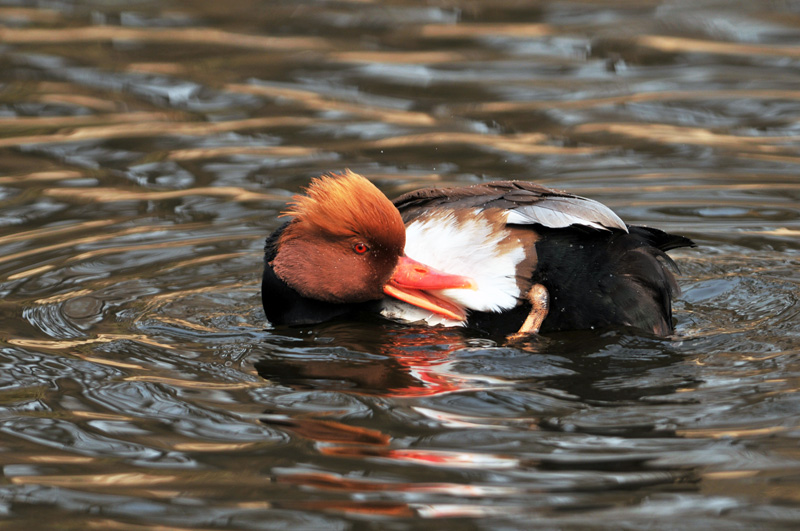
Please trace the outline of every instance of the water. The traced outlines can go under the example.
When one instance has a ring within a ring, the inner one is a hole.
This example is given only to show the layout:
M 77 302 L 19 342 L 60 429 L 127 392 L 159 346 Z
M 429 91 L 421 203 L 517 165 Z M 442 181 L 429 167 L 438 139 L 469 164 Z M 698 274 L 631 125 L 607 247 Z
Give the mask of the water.
M 397 529 L 792 528 L 800 519 L 800 148 L 800 6 L 792 1 L 392 2 L 145 2 L 0 2 L 0 261 L 2 328 L 0 335 L 0 524 L 10 528 Z M 682 270 L 676 337 L 663 340 L 617 332 L 556 334 L 513 345 L 461 331 L 407 327 L 381 321 L 332 323 L 303 328 L 271 328 L 260 307 L 261 247 L 289 196 L 322 172 L 348 168 L 369 176 L 391 197 L 420 186 L 472 183 L 490 179 L 525 179 L 599 199 L 631 223 L 651 225 L 693 238 L 700 246 L 672 253 Z

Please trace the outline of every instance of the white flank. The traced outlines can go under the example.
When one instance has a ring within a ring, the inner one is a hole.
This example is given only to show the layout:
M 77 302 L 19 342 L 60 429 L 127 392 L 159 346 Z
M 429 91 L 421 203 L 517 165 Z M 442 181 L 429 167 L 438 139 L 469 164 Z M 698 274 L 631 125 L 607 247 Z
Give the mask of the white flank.
M 439 210 L 412 221 L 406 228 L 406 255 L 427 265 L 448 273 L 467 276 L 475 280 L 478 286 L 478 290 L 458 289 L 430 291 L 437 296 L 470 310 L 496 312 L 510 309 L 518 305 L 520 294 L 516 281 L 516 267 L 525 258 L 525 251 L 521 245 L 502 248 L 498 245 L 511 234 L 505 229 L 500 230 L 486 218 L 481 210 L 476 209 L 469 215 L 462 215 L 458 218 L 450 211 Z M 424 320 L 430 324 L 459 325 L 464 323 L 449 320 L 399 301 L 387 299 L 382 312 L 387 317 L 409 321 Z

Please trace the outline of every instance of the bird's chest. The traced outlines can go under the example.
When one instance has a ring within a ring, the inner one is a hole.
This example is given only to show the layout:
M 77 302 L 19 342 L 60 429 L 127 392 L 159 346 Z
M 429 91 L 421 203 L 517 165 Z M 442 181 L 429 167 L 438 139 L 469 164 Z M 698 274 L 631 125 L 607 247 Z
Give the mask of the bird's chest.
M 505 212 L 473 209 L 437 209 L 420 215 L 406 224 L 406 255 L 447 273 L 471 277 L 477 284 L 477 290 L 459 289 L 440 290 L 432 293 L 471 311 L 500 313 L 518 306 L 523 293 L 529 289 L 531 275 L 536 262 L 535 233 L 527 229 L 506 226 Z M 408 321 L 426 321 L 430 324 L 461 326 L 463 322 L 450 320 L 393 299 L 386 299 L 382 313 L 387 317 Z

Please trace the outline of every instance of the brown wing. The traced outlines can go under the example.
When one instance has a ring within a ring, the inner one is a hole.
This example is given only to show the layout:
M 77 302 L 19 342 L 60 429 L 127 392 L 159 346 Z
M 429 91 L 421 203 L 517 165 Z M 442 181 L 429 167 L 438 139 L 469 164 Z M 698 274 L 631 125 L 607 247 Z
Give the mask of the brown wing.
M 419 216 L 422 211 L 437 207 L 462 208 L 499 209 L 508 211 L 507 223 L 523 225 L 536 223 L 552 228 L 560 228 L 572 225 L 581 225 L 603 230 L 616 229 L 627 231 L 627 226 L 616 214 L 607 207 L 598 202 L 561 191 L 553 190 L 533 183 L 522 181 L 497 181 L 470 186 L 454 188 L 427 188 L 405 194 L 394 200 L 394 204 L 400 211 L 405 223 Z

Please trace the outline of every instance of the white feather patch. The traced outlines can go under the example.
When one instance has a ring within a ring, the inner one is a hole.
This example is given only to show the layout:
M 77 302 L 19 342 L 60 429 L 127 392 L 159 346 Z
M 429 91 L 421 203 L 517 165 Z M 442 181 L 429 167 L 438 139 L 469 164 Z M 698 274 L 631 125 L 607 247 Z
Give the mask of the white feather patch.
M 499 312 L 513 308 L 518 304 L 520 295 L 516 280 L 516 267 L 525 258 L 525 251 L 521 244 L 517 246 L 499 246 L 510 233 L 506 228 L 498 229 L 497 224 L 490 221 L 481 210 L 476 209 L 467 215 L 455 216 L 452 210 L 439 210 L 416 219 L 406 226 L 406 256 L 447 273 L 466 276 L 476 280 L 478 290 L 456 289 L 430 291 L 438 297 L 446 299 L 466 309 L 478 311 Z M 453 326 L 461 323 L 453 322 L 399 301 L 387 300 L 382 313 L 388 317 L 405 320 L 424 320 L 431 324 L 433 320 L 439 320 L 438 324 Z

